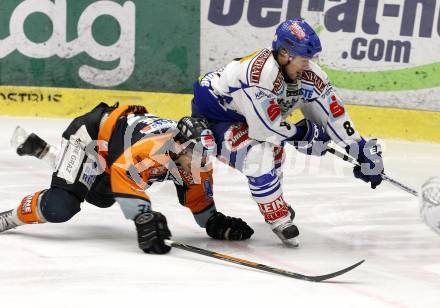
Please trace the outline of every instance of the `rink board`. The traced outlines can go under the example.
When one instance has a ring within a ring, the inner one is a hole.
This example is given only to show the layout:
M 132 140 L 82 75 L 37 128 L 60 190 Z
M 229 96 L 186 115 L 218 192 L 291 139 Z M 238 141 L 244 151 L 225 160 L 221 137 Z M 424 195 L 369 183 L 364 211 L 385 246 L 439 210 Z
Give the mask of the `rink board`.
M 192 94 L 180 94 L 149 92 L 102 90 L 57 88 L 24 87 L 0 86 L 0 114 L 5 115 L 40 117 L 73 117 L 78 116 L 89 110 L 102 101 L 112 104 L 118 102 L 122 104 L 139 104 L 147 106 L 150 112 L 166 118 L 177 119 L 185 115 L 190 115 L 190 105 Z M 379 107 L 352 105 L 346 105 L 356 126 L 363 136 L 372 136 L 383 138 L 440 142 L 440 112 L 435 112 Z M 300 112 L 296 112 L 290 120 L 294 122 L 301 118 Z

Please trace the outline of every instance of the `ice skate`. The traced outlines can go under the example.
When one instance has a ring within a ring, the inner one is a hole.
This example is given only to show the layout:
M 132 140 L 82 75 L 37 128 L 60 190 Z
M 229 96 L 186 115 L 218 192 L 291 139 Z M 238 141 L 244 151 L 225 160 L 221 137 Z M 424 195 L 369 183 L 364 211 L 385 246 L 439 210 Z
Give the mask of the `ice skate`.
M 3 232 L 7 230 L 12 229 L 18 226 L 14 221 L 13 218 L 13 210 L 8 210 L 10 211 L 7 211 L 0 213 L 0 232 Z
M 289 218 L 286 218 L 281 221 L 278 221 L 271 224 L 272 231 L 280 238 L 284 245 L 285 245 L 289 247 L 298 247 L 299 243 L 298 239 L 299 231 L 297 227 Z
M 49 145 L 37 135 L 33 133 L 29 134 L 22 128 L 19 126 L 17 126 L 11 138 L 11 144 L 13 148 L 15 148 L 18 155 L 23 156 L 27 155 L 36 157 L 40 159 L 45 156 L 49 149 Z
M 50 145 L 44 140 L 34 133 L 29 133 L 25 131 L 21 126 L 17 126 L 12 136 L 10 141 L 11 145 L 16 151 L 19 156 L 32 156 L 44 161 L 54 170 L 56 169 L 56 161 L 59 151 L 56 147 Z

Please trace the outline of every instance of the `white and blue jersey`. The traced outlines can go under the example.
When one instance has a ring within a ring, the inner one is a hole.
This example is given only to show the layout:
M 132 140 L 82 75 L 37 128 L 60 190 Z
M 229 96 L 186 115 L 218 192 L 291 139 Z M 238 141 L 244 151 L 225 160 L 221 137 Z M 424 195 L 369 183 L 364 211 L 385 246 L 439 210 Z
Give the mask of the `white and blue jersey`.
M 309 68 L 303 72 L 300 78 L 292 83 L 286 83 L 283 76 L 282 69 L 277 62 L 271 49 L 267 48 L 258 51 L 251 55 L 231 62 L 221 69 L 207 74 L 194 84 L 194 97 L 192 105 L 194 116 L 203 115 L 212 123 L 225 122 L 243 122 L 249 125 L 249 137 L 255 140 L 269 142 L 277 145 L 293 139 L 297 131 L 295 125 L 286 123 L 287 117 L 296 109 L 300 109 L 306 118 L 323 126 L 328 134 L 335 142 L 348 144 L 359 141 L 361 137 L 354 127 L 342 103 L 329 82 L 326 73 L 316 64 L 310 61 Z

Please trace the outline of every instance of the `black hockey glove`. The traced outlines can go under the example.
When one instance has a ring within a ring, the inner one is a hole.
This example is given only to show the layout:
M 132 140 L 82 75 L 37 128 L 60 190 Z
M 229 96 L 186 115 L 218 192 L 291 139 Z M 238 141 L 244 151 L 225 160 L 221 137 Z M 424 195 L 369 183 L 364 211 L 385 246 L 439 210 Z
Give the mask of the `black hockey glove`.
M 219 212 L 215 212 L 208 220 L 206 224 L 206 231 L 209 236 L 215 239 L 236 241 L 237 240 L 245 240 L 250 238 L 255 231 L 250 227 L 242 219 L 226 216 Z
M 166 217 L 162 214 L 158 212 L 151 211 L 144 213 L 142 213 L 136 216 L 134 220 L 138 235 L 138 240 L 139 248 L 147 253 L 164 254 L 170 251 L 171 247 L 166 245 L 164 242 L 165 239 L 170 239 L 171 233 L 167 225 Z
M 331 140 L 324 128 L 317 124 L 307 119 L 304 119 L 295 124 L 298 131 L 291 142 L 296 147 L 298 151 L 308 155 L 321 156 L 325 154 L 327 149 L 327 145 Z
M 369 181 L 371 184 L 371 188 L 374 189 L 381 184 L 382 180 L 382 176 L 381 175 L 384 171 L 384 166 L 383 161 L 381 155 L 382 154 L 380 145 L 377 143 L 377 139 L 373 139 L 366 141 L 363 138 L 358 144 L 358 150 L 347 147 L 347 152 L 352 156 L 356 158 L 361 165 L 359 166 L 355 166 L 353 170 L 354 176 L 368 183 Z

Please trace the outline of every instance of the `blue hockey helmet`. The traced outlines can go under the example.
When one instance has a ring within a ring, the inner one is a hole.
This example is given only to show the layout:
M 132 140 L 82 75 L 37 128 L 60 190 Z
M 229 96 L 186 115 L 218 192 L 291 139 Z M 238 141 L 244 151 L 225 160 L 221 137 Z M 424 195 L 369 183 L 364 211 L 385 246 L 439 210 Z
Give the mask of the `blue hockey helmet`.
M 274 39 L 272 43 L 272 47 L 274 51 L 278 51 L 281 48 L 286 48 L 291 56 L 301 56 L 310 59 L 316 54 L 322 50 L 320 39 L 314 30 L 307 22 L 300 18 L 290 20 L 286 20 L 277 27 Z

